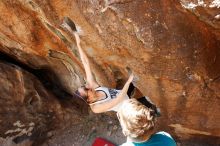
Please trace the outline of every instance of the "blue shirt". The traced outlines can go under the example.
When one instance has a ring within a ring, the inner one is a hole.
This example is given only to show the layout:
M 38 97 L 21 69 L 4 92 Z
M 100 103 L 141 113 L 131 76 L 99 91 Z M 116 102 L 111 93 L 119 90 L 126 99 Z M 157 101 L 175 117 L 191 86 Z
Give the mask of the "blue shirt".
M 176 146 L 176 144 L 174 140 L 170 135 L 170 134 L 167 133 L 162 131 L 152 135 L 151 136 L 147 141 L 139 143 L 133 142 L 127 142 L 121 145 L 122 146 Z

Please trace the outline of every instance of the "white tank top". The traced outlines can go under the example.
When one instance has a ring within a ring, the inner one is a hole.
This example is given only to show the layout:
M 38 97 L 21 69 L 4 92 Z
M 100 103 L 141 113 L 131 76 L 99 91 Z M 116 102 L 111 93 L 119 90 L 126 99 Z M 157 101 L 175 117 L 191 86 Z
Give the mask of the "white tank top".
M 93 105 L 102 103 L 107 102 L 117 97 L 117 96 L 121 91 L 122 90 L 118 90 L 105 87 L 99 87 L 94 90 L 96 91 L 102 91 L 106 94 L 106 98 L 104 99 L 99 100 L 95 102 L 89 104 L 89 105 Z M 118 103 L 117 105 L 107 111 L 115 111 L 117 112 L 120 108 L 122 104 L 122 102 Z M 123 98 L 125 99 L 129 99 L 128 95 L 127 95 Z

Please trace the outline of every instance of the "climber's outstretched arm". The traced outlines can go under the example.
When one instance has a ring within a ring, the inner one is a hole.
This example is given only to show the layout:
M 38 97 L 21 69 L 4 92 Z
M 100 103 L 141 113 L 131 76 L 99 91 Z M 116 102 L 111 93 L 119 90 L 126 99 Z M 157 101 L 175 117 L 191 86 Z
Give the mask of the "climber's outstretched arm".
M 134 77 L 134 76 L 135 75 L 131 74 L 128 80 L 125 84 L 123 88 L 119 94 L 118 93 L 117 97 L 109 101 L 103 103 L 91 105 L 91 108 L 94 113 L 100 113 L 105 112 L 112 108 L 121 102 L 124 102 L 122 101 L 126 98 L 124 97 L 127 96 L 127 92 L 130 84 L 132 81 Z
M 86 78 L 87 84 L 89 87 L 90 88 L 97 88 L 99 86 L 94 77 L 93 76 L 92 72 L 90 67 L 89 60 L 82 48 L 81 48 L 79 35 L 76 33 L 74 33 L 74 35 L 76 39 L 77 46 L 79 51 L 80 57 L 86 73 Z

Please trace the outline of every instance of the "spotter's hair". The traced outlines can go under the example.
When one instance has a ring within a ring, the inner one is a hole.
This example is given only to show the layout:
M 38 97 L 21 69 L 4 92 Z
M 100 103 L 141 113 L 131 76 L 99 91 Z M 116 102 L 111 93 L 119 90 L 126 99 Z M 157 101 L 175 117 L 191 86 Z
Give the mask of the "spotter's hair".
M 119 119 L 121 124 L 124 135 L 133 138 L 139 138 L 143 136 L 148 132 L 154 128 L 155 122 L 155 115 L 154 110 L 153 110 L 150 108 L 148 108 L 141 103 L 135 99 L 133 98 L 134 99 L 129 99 L 125 101 L 124 102 L 118 113 Z

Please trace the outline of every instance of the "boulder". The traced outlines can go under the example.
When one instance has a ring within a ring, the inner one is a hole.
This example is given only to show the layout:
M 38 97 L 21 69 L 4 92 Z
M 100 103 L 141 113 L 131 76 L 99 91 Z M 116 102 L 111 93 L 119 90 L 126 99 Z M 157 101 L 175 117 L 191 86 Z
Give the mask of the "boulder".
M 82 40 L 82 46 L 89 58 L 91 62 L 92 69 L 99 84 L 111 87 L 121 88 L 128 76 L 125 68 L 129 67 L 139 79 L 137 86 L 144 94 L 148 96 L 161 108 L 162 116 L 158 121 L 158 130 L 164 130 L 169 132 L 179 141 L 187 141 L 191 142 L 196 141 L 207 144 L 219 144 L 220 128 L 220 115 L 219 111 L 220 95 L 220 55 L 219 2 L 215 0 L 200 1 L 188 0 L 171 1 L 171 0 L 150 1 L 144 0 L 140 1 L 130 0 L 107 0 L 103 1 L 85 0 L 67 0 L 63 1 L 57 0 L 16 0 L 1 0 L 0 5 L 0 51 L 4 54 L 13 58 L 18 62 L 26 65 L 32 69 L 51 73 L 54 76 L 48 76 L 51 83 L 58 86 L 67 93 L 72 94 L 78 87 L 84 83 L 84 71 L 77 50 L 74 37 L 69 31 L 62 27 L 63 17 L 67 17 L 74 22 Z M 9 95 L 14 93 L 7 93 L 9 97 L 13 97 L 14 102 L 22 102 L 26 97 L 17 95 L 24 95 L 22 88 L 13 88 L 17 96 Z

